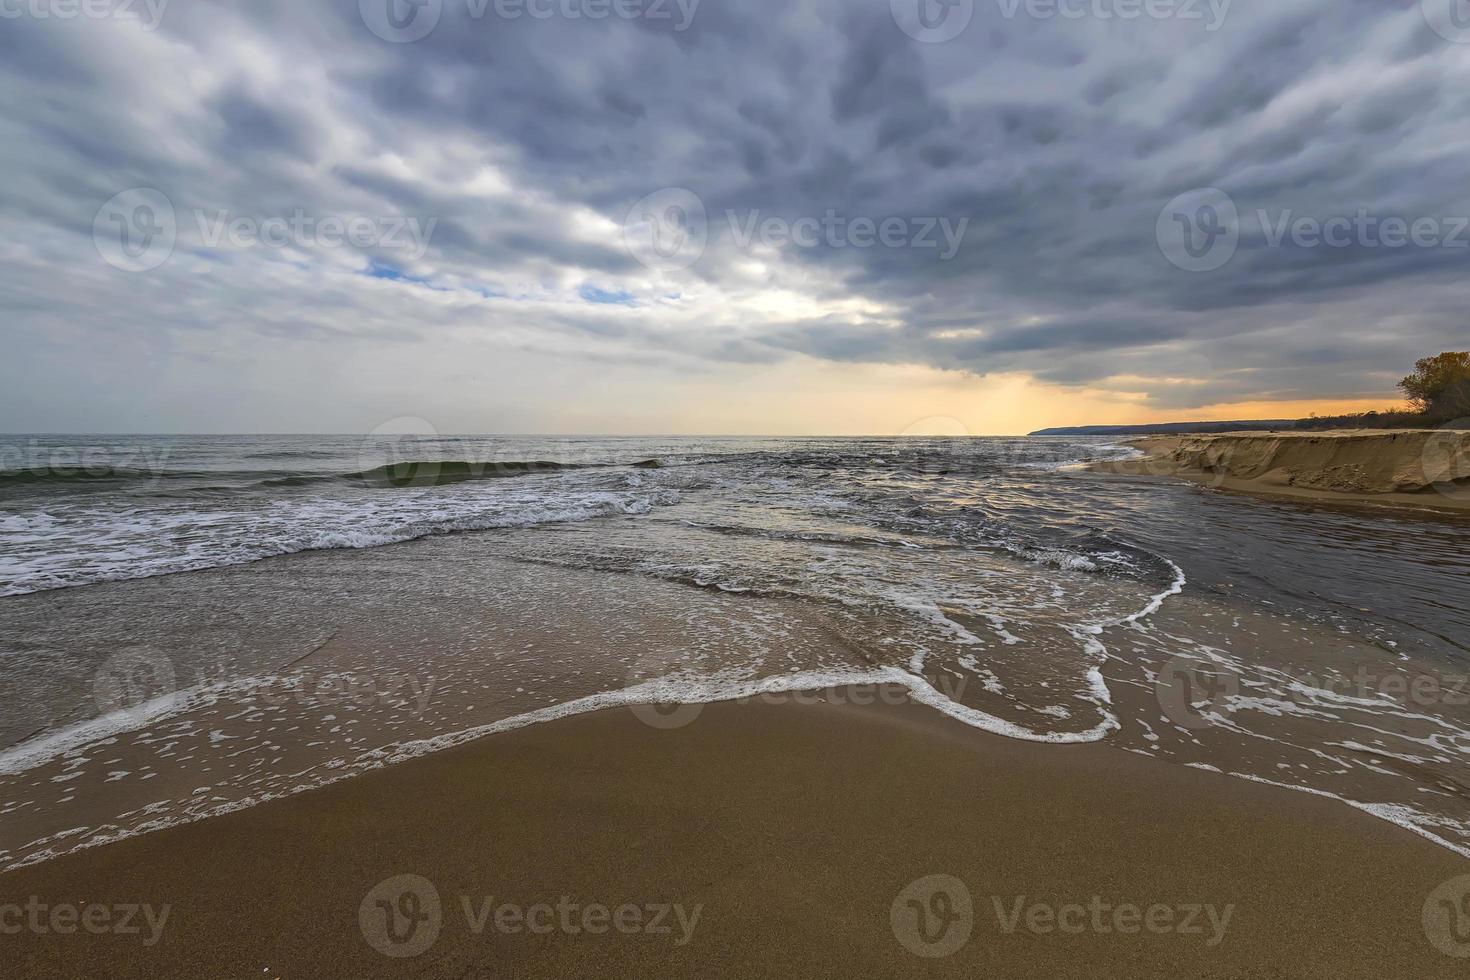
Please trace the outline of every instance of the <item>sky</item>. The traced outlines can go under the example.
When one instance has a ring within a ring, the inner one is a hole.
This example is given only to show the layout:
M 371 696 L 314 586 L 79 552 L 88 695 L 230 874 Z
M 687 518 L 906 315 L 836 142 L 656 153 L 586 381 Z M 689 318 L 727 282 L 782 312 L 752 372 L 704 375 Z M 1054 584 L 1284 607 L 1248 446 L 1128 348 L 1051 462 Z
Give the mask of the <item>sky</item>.
M 439 432 L 614 433 L 1010 434 L 1053 425 L 1294 416 L 1397 405 L 1396 383 L 1421 356 L 1470 346 L 1465 285 L 1470 236 L 1470 2 L 1452 0 L 253 0 L 0 0 L 0 430 L 15 432 L 360 432 L 427 427 Z

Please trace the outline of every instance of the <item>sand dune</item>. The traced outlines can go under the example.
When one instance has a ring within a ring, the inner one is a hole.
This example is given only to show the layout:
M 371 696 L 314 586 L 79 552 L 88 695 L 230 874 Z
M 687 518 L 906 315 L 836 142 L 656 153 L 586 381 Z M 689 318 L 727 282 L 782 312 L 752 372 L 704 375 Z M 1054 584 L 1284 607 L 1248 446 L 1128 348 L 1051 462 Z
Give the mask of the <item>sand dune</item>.
M 1470 509 L 1470 430 L 1368 430 L 1309 432 L 1260 432 L 1155 436 L 1129 442 L 1147 454 L 1142 458 L 1102 465 L 1108 471 L 1134 475 L 1177 476 L 1232 490 L 1342 501 L 1360 500 L 1441 509 Z

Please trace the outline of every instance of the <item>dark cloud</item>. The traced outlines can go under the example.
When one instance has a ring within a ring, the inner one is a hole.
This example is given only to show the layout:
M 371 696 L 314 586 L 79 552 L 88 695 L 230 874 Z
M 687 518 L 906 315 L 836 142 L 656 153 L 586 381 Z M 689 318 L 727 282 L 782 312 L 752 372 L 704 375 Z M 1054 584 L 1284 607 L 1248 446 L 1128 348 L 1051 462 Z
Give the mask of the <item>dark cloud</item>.
M 660 6 L 669 19 L 500 19 L 466 0 L 445 0 L 438 28 L 416 43 L 389 44 L 366 28 L 355 0 L 217 5 L 173 2 L 157 32 L 111 22 L 6 20 L 0 33 L 0 73 L 11 96 L 1 110 L 5 236 L 18 250 L 0 277 L 12 351 L 57 350 L 56 322 L 73 323 L 76 359 L 89 358 L 88 332 L 109 331 L 176 347 L 329 336 L 346 345 L 468 331 L 518 349 L 641 363 L 764 363 L 798 354 L 836 361 L 913 363 L 973 373 L 1024 372 L 1053 383 L 1147 393 L 1155 405 L 1185 408 L 1220 400 L 1389 394 L 1393 373 L 1424 353 L 1466 344 L 1461 286 L 1470 248 L 1273 245 L 1267 228 L 1282 216 L 1453 219 L 1468 214 L 1470 47 L 1436 36 L 1415 4 L 1357 0 L 1234 0 L 1216 31 L 1202 22 L 1008 17 L 1000 0 L 976 0 L 973 22 L 954 40 L 923 44 L 900 31 L 886 4 L 712 0 Z M 438 225 L 425 250 L 208 247 L 193 228 L 197 208 L 259 218 L 300 208 L 317 215 L 409 216 Z M 741 244 L 728 214 L 794 221 L 825 216 L 968 221 L 960 251 L 945 262 L 934 249 L 833 245 L 769 248 Z M 90 231 L 103 202 L 129 187 L 159 188 L 179 211 L 177 256 L 157 269 L 131 275 L 102 265 Z M 674 186 L 695 192 L 707 208 L 710 242 L 697 264 L 675 272 L 645 269 L 623 246 L 622 224 L 634 202 Z M 1239 251 L 1220 268 L 1193 273 L 1174 266 L 1154 234 L 1161 210 L 1175 196 L 1205 186 L 1226 190 L 1241 214 Z M 389 281 L 362 274 L 379 262 L 402 273 Z

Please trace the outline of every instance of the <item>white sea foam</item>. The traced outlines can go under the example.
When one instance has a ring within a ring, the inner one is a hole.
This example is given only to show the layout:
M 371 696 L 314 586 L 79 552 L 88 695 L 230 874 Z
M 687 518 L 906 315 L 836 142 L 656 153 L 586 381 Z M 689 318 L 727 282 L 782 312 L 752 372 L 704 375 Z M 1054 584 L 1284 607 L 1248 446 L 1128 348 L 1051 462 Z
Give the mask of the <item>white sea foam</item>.
M 311 497 L 253 509 L 119 510 L 111 513 L 87 508 L 49 514 L 45 535 L 8 536 L 6 554 L 0 557 L 0 596 L 238 565 L 302 551 L 373 548 L 446 533 L 583 521 L 618 515 L 643 515 L 679 500 L 679 491 L 668 488 L 635 492 L 558 486 L 550 490 L 483 490 L 471 485 L 456 497 L 446 497 L 441 489 L 400 491 L 391 495 L 377 492 L 353 498 Z
M 24 741 L 0 751 L 0 775 L 11 775 L 38 767 L 57 758 L 91 745 L 104 744 L 115 736 L 141 730 L 170 717 L 210 705 L 230 696 L 270 682 L 269 678 L 245 678 L 184 689 L 151 699 L 129 709 L 112 711 Z

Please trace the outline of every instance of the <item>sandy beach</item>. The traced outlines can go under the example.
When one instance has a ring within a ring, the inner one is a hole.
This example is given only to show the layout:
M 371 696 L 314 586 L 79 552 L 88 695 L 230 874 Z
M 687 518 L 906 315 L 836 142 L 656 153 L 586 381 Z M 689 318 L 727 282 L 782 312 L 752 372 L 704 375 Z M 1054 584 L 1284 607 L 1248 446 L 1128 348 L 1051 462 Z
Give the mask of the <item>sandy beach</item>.
M 621 975 L 1134 977 L 1461 977 L 1464 962 L 1445 956 L 1426 937 L 1420 912 L 1433 889 L 1468 870 L 1462 858 L 1329 801 L 1162 764 L 1103 746 L 1054 748 L 986 736 L 910 706 L 832 703 L 708 705 L 678 730 L 656 730 L 623 708 L 498 736 L 291 799 L 63 858 L 4 876 L 7 901 L 33 896 L 42 904 L 145 903 L 168 912 L 158 935 L 24 934 L 6 937 L 7 958 L 31 976 L 433 977 Z M 365 900 L 380 882 L 402 875 L 437 894 L 436 937 L 413 957 L 375 931 L 381 910 Z M 923 880 L 937 874 L 965 886 L 948 935 L 932 920 L 926 940 L 901 893 L 933 903 Z M 967 929 L 969 938 L 945 958 L 924 956 Z M 565 915 L 530 910 L 560 903 Z
M 1172 476 L 1231 491 L 1336 504 L 1372 504 L 1420 510 L 1470 511 L 1470 433 L 1462 430 L 1404 430 L 1279 431 L 1153 436 L 1127 442 L 1145 454 L 1143 458 L 1098 464 L 1099 470 L 1129 475 Z

